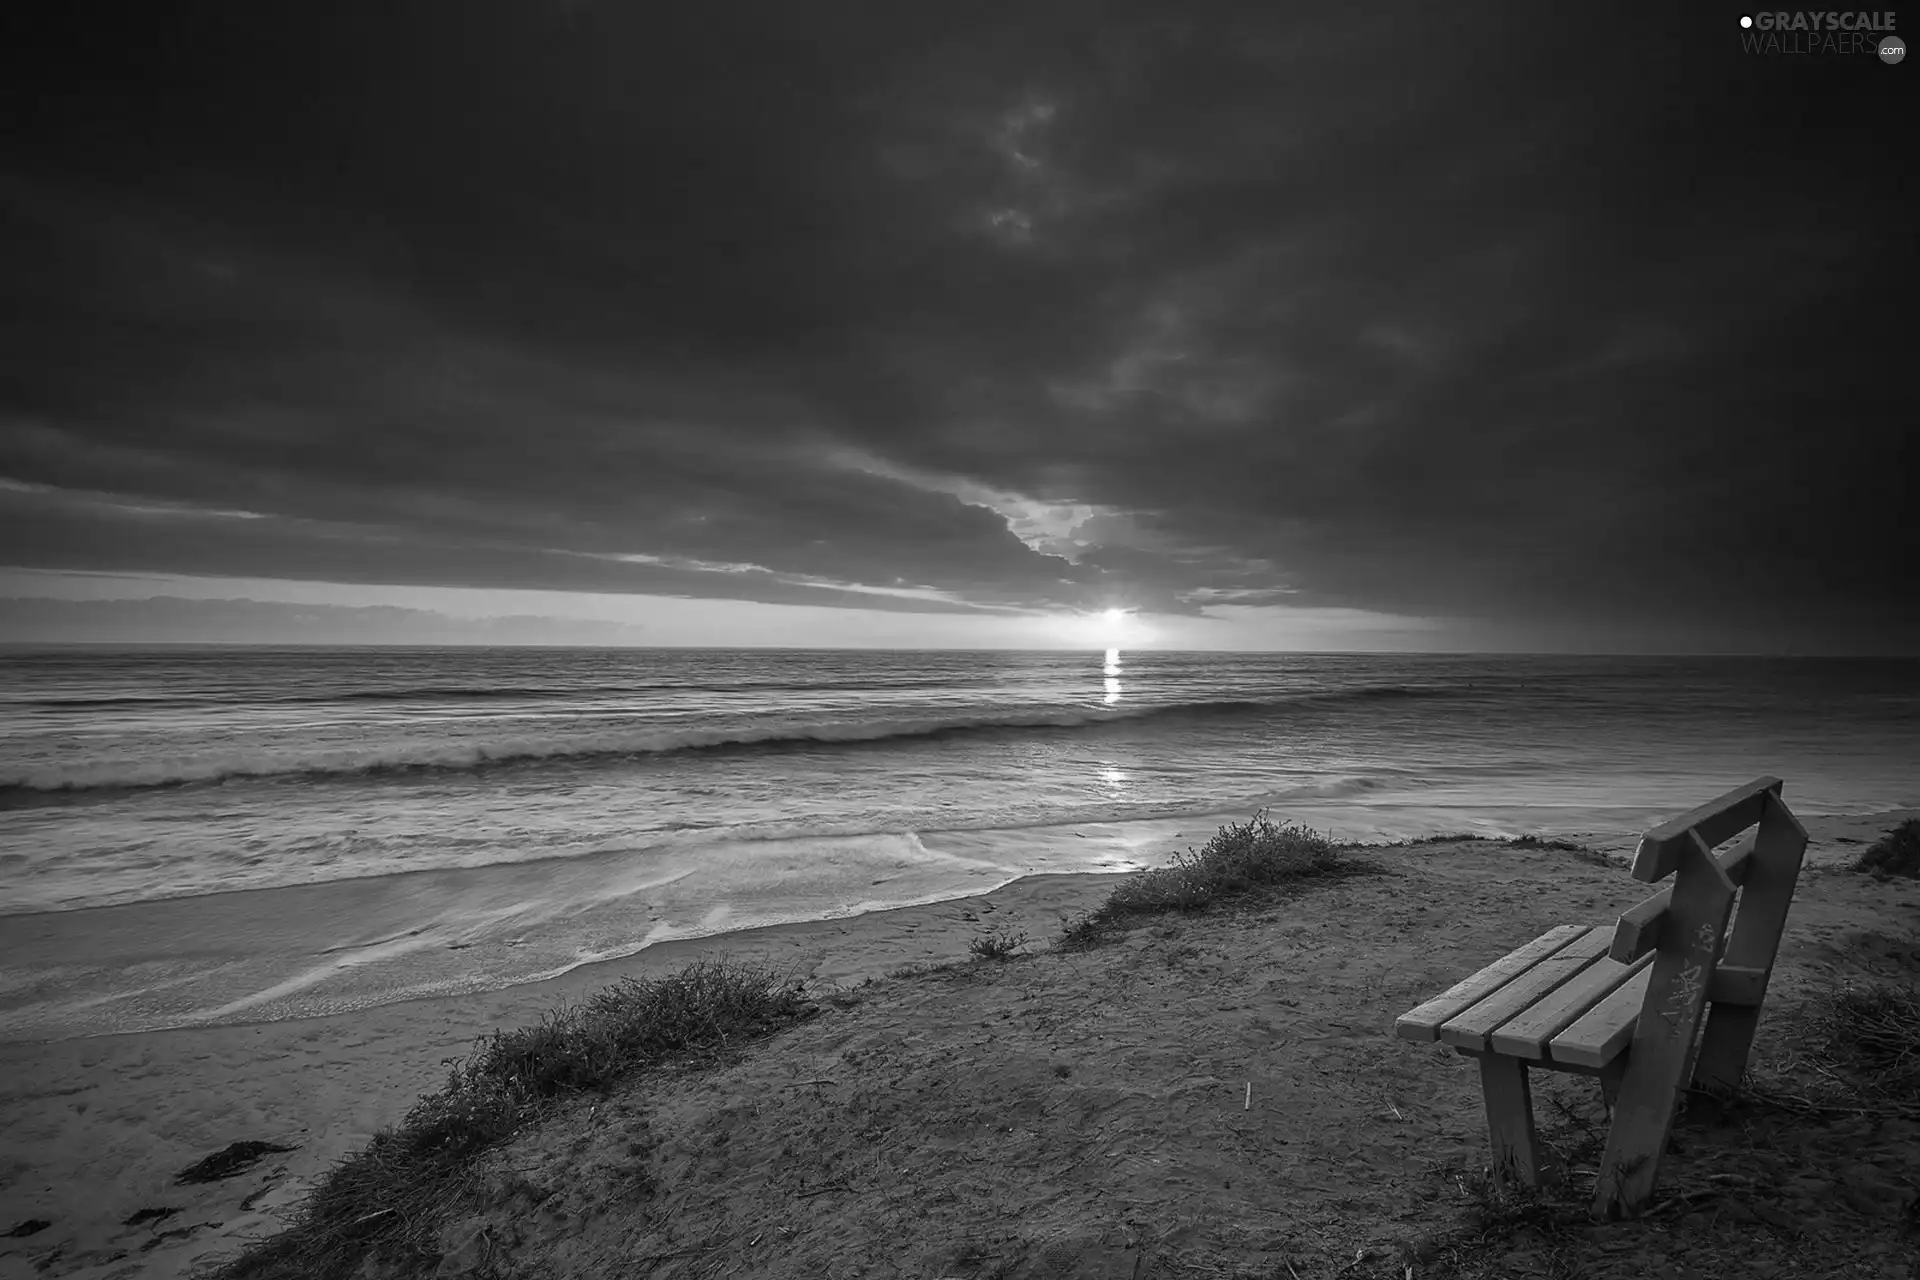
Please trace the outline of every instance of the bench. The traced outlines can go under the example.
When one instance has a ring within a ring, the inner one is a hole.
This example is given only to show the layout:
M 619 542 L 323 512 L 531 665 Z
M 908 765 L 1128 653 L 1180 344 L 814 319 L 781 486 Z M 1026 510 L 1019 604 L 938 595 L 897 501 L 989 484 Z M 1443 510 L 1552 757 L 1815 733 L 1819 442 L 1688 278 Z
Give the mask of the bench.
M 1478 1060 L 1496 1178 L 1535 1186 L 1558 1175 L 1535 1133 L 1529 1082 L 1532 1069 L 1596 1075 L 1611 1116 L 1593 1204 L 1596 1217 L 1636 1213 L 1649 1202 L 1683 1088 L 1727 1090 L 1741 1082 L 1807 842 L 1806 833 L 1781 798 L 1782 780 L 1765 776 L 1647 832 L 1638 843 L 1631 874 L 1650 885 L 1673 875 L 1674 884 L 1624 912 L 1612 926 L 1559 925 L 1397 1019 L 1394 1033 L 1409 1041 L 1442 1043 Z M 1750 829 L 1744 839 L 1717 857 L 1713 849 Z

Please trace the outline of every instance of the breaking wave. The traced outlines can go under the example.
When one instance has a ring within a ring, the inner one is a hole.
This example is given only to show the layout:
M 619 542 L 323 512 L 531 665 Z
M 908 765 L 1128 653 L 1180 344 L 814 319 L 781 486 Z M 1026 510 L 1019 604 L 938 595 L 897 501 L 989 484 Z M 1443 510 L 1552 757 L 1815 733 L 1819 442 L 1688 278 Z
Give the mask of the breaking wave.
M 1201 700 L 1121 710 L 1065 706 L 831 720 L 789 720 L 728 727 L 635 728 L 549 736 L 529 735 L 486 741 L 395 741 L 359 749 L 333 749 L 272 755 L 228 750 L 131 760 L 75 761 L 0 777 L 0 807 L 32 802 L 35 795 L 213 784 L 248 778 L 316 778 L 476 770 L 549 761 L 613 760 L 670 754 L 793 750 L 825 746 L 852 748 L 899 740 L 1086 731 L 1147 721 L 1259 715 L 1338 704 L 1446 696 L 1447 690 L 1374 685 L 1351 690 L 1266 699 Z
M 596 685 L 425 685 L 414 687 L 380 687 L 339 691 L 264 694 L 256 691 L 243 694 L 126 695 L 24 699 L 14 704 L 41 710 L 77 712 L 123 708 L 202 707 L 353 703 L 561 701 L 666 692 L 709 693 L 752 693 L 771 689 L 807 692 L 871 692 L 943 687 L 943 681 L 927 678 L 892 680 L 857 680 L 818 685 L 798 685 L 779 679 L 717 683 L 635 683 Z

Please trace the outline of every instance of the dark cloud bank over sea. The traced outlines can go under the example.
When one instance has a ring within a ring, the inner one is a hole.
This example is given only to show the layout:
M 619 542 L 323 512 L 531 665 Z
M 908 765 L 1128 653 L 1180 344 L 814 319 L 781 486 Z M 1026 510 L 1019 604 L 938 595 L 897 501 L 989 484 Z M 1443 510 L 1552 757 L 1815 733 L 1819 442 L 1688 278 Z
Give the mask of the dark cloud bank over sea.
M 0 539 L 18 568 L 673 595 L 951 613 L 1126 607 L 1173 615 L 1278 605 L 1483 620 L 1504 641 L 1914 651 L 1920 555 L 1905 448 L 1913 243 L 1908 173 L 1889 143 L 1904 69 L 1862 59 L 1744 54 L 1735 15 L 1436 6 L 700 5 L 347 3 L 318 6 L 68 6 L 5 18 L 0 77 L 10 136 L 0 159 Z

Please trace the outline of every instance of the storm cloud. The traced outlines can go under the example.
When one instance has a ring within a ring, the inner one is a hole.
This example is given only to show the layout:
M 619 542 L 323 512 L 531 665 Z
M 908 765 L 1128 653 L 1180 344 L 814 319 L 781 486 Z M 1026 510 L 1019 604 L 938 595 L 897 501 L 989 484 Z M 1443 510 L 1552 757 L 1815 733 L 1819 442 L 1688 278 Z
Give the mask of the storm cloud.
M 6 113 L 23 124 L 0 161 L 0 533 L 13 566 L 655 594 L 951 613 L 1121 607 L 1183 615 L 1275 606 L 1482 618 L 1514 627 L 1794 635 L 1794 642 L 1914 648 L 1920 540 L 1899 450 L 1910 413 L 1897 320 L 1914 262 L 1904 174 L 1884 150 L 1898 72 L 1873 58 L 1752 56 L 1726 14 L 1542 29 L 1535 9 L 1289 6 L 785 6 L 483 3 L 62 9 L 5 44 Z

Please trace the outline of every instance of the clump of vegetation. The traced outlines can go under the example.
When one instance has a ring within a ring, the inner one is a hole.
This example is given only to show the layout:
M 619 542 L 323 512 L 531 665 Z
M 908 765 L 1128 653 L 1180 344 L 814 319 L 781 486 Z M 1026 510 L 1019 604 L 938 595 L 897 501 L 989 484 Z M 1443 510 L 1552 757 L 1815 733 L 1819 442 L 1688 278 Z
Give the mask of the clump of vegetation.
M 1106 921 L 1096 912 L 1090 911 L 1063 922 L 1063 930 L 1057 949 L 1070 952 L 1084 951 L 1098 945 L 1105 935 Z
M 1613 867 L 1616 863 L 1606 855 L 1584 844 L 1559 838 L 1547 838 L 1532 834 L 1524 834 L 1506 841 L 1511 848 L 1532 849 L 1569 853 L 1577 861 L 1600 867 Z
M 1025 932 L 1016 933 L 1010 929 L 997 929 L 977 935 L 970 943 L 969 949 L 976 958 L 1000 961 L 1008 959 L 1031 940 Z
M 1853 870 L 1881 875 L 1920 878 L 1920 819 L 1909 819 L 1885 833 L 1863 853 Z
M 1457 832 L 1414 837 L 1386 842 L 1378 847 L 1391 848 L 1416 848 L 1446 844 L 1472 843 L 1481 844 L 1503 844 L 1513 848 L 1571 853 L 1576 860 L 1597 866 L 1612 867 L 1616 863 L 1604 854 L 1578 842 L 1529 833 L 1514 837 L 1502 837 L 1471 833 Z
M 1343 859 L 1329 838 L 1303 826 L 1273 824 L 1263 812 L 1244 823 L 1224 825 L 1199 851 L 1190 849 L 1175 855 L 1171 865 L 1139 872 L 1119 884 L 1101 906 L 1067 924 L 1060 946 L 1066 950 L 1082 950 L 1095 945 L 1127 918 L 1204 909 L 1215 902 L 1248 894 L 1258 889 L 1310 877 L 1360 869 Z
M 423 1097 L 397 1126 L 384 1131 L 332 1170 L 303 1203 L 292 1226 L 218 1269 L 217 1280 L 296 1276 L 306 1280 L 353 1276 L 372 1257 L 401 1275 L 429 1275 L 438 1263 L 440 1228 L 454 1217 L 476 1156 L 583 1092 L 604 1090 L 642 1072 L 768 1036 L 815 1012 L 798 981 L 768 968 L 723 960 L 702 961 L 657 979 L 623 981 L 574 1006 L 560 1008 L 530 1027 L 494 1032 L 451 1069 L 444 1089 Z
M 1574 852 L 1592 852 L 1585 846 L 1574 842 L 1556 838 L 1551 839 L 1532 834 L 1525 834 L 1507 841 L 1513 847 L 1519 848 Z
M 1826 1010 L 1827 1056 L 1857 1082 L 1864 1092 L 1898 1104 L 1920 1104 L 1920 987 L 1875 986 L 1841 991 Z
M 1529 833 L 1514 837 L 1501 837 L 1469 832 L 1456 832 L 1427 835 L 1385 842 L 1381 847 L 1392 848 L 1409 848 L 1445 844 L 1468 843 L 1500 843 L 1517 848 L 1559 851 L 1603 857 L 1588 846 L 1572 841 Z
M 892 980 L 902 980 L 919 978 L 942 972 L 955 962 L 914 961 L 893 967 L 886 972 L 886 978 Z M 861 986 L 869 985 L 875 980 L 868 978 Z

